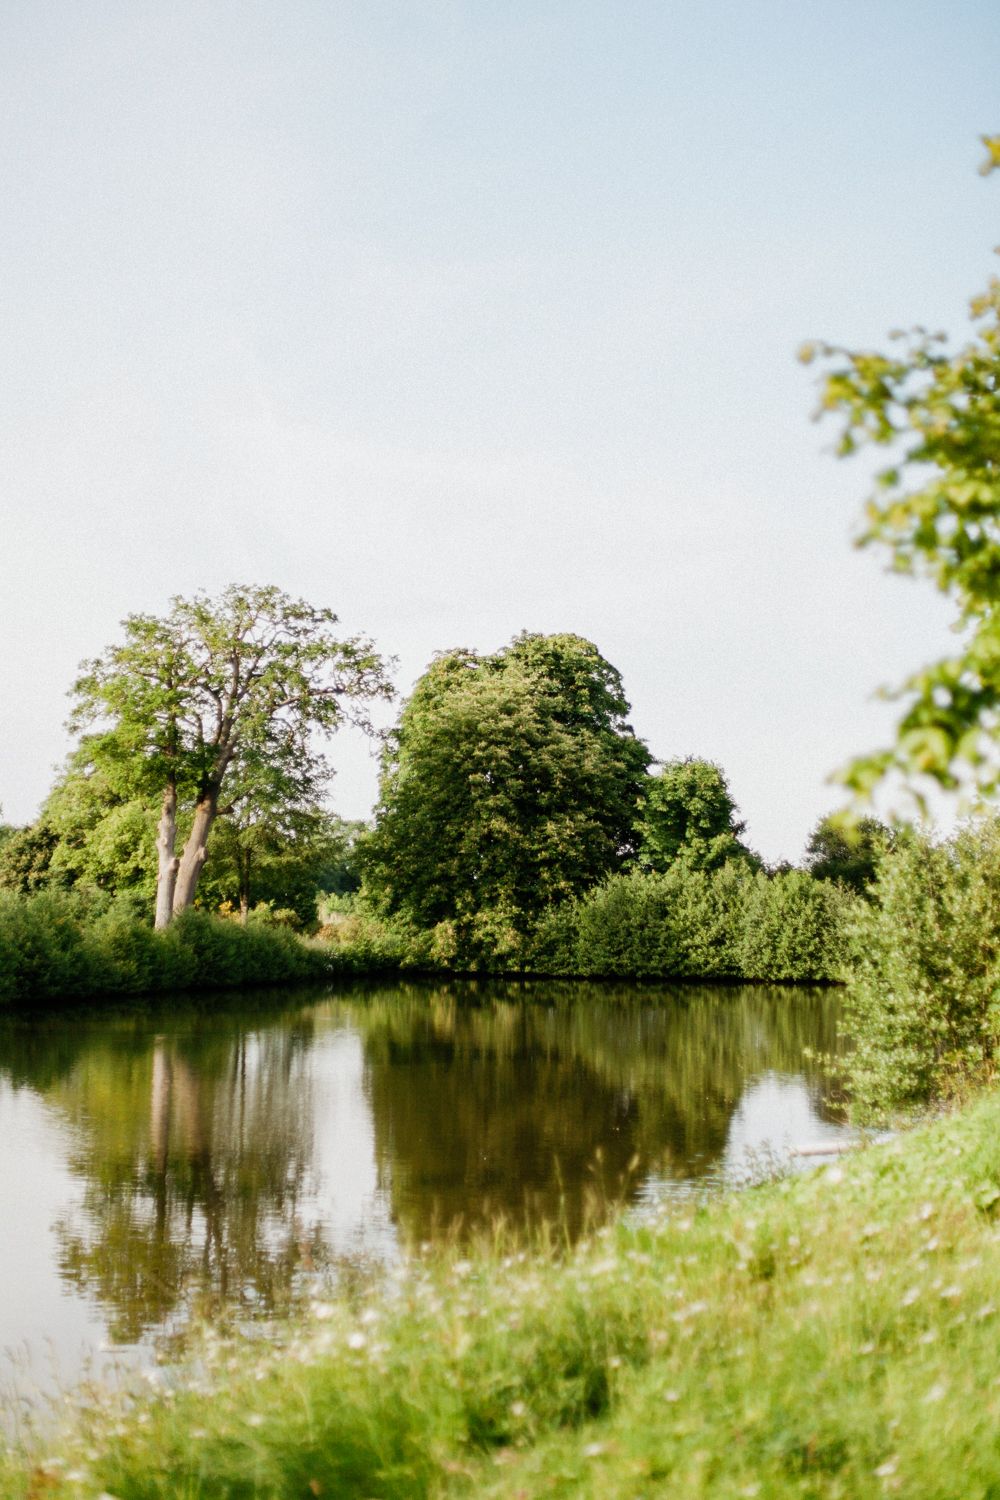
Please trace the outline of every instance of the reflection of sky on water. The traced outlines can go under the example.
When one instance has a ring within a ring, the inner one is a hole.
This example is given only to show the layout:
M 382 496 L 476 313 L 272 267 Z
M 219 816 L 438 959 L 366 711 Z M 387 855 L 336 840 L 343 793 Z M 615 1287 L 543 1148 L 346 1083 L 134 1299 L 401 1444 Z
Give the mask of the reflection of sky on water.
M 72 1379 L 95 1356 L 98 1367 L 112 1357 L 146 1365 L 151 1350 L 108 1343 L 108 1320 L 94 1296 L 83 1295 L 60 1274 L 54 1224 L 81 1220 L 85 1182 L 70 1168 L 79 1146 L 78 1134 L 62 1113 L 28 1087 L 16 1089 L 0 1079 L 0 1348 L 9 1365 L 0 1369 L 0 1386 L 52 1388 L 54 1380 Z M 314 1045 L 296 1060 L 295 1069 L 308 1077 L 311 1096 L 312 1161 L 296 1214 L 304 1241 L 318 1228 L 332 1255 L 357 1261 L 394 1259 L 399 1238 L 391 1216 L 388 1186 L 378 1183 L 372 1111 L 365 1094 L 363 1040 L 349 1024 L 322 1023 Z M 247 1039 L 246 1062 L 250 1079 L 262 1062 L 259 1036 Z M 207 1239 L 204 1220 L 196 1212 L 190 1225 L 192 1247 L 201 1250 Z M 283 1227 L 277 1216 L 262 1225 L 262 1241 L 276 1243 Z
M 315 1108 L 314 1143 L 317 1186 L 313 1200 L 302 1208 L 324 1225 L 328 1244 L 335 1256 L 392 1258 L 397 1251 L 397 1231 L 392 1221 L 389 1183 L 379 1184 L 375 1153 L 375 1131 L 371 1105 L 365 1091 L 363 1042 L 358 1032 L 345 1023 L 322 1022 L 313 1052 Z
M 724 1154 L 711 1170 L 701 1177 L 668 1179 L 654 1172 L 643 1181 L 638 1197 L 640 1213 L 666 1198 L 688 1198 L 712 1188 L 739 1186 L 772 1162 L 781 1169 L 811 1169 L 819 1164 L 810 1157 L 797 1162 L 790 1155 L 790 1148 L 843 1139 L 850 1134 L 848 1126 L 825 1120 L 818 1109 L 816 1090 L 804 1077 L 769 1073 L 748 1080 L 731 1119 Z
M 817 1110 L 815 1093 L 802 1078 L 768 1074 L 749 1083 L 732 1118 L 724 1157 L 720 1167 L 720 1175 L 727 1181 L 740 1181 L 745 1177 L 754 1157 L 769 1149 L 783 1166 L 789 1163 L 789 1148 L 838 1139 L 848 1134 L 846 1127 L 823 1120 Z
M 101 1312 L 79 1296 L 59 1277 L 55 1242 L 50 1231 L 53 1221 L 82 1198 L 82 1184 L 68 1170 L 67 1132 L 62 1122 L 52 1116 L 39 1096 L 27 1088 L 17 1089 L 0 1080 L 0 1340 L 0 1347 L 30 1378 L 45 1382 L 55 1366 L 56 1371 L 77 1371 L 82 1351 L 95 1349 L 107 1332 Z

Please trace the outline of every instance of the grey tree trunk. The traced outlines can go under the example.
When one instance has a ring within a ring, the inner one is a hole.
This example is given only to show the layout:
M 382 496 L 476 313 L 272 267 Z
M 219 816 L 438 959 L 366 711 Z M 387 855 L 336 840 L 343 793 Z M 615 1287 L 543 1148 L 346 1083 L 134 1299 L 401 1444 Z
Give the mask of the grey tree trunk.
M 175 886 L 180 863 L 175 854 L 177 823 L 177 798 L 176 785 L 170 784 L 164 790 L 156 846 L 158 854 L 158 867 L 154 926 L 158 931 L 167 928 L 173 914 Z
M 173 915 L 177 916 L 193 904 L 200 876 L 207 854 L 207 842 L 218 811 L 218 788 L 201 797 L 196 805 L 191 832 L 182 852 L 173 895 Z

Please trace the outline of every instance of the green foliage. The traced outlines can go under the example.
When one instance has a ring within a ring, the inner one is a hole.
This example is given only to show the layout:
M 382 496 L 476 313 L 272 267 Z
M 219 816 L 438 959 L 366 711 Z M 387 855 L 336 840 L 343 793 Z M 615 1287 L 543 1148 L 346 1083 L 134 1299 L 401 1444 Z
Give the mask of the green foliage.
M 739 840 L 747 825 L 737 817 L 738 811 L 722 768 L 712 762 L 689 757 L 668 762 L 645 784 L 638 830 L 641 840 L 641 863 L 661 873 L 677 859 L 696 870 L 719 870 L 730 858 L 754 858 Z
M 200 594 L 190 601 L 176 596 L 166 618 L 132 614 L 122 623 L 126 641 L 87 663 L 73 690 L 77 703 L 72 724 L 82 730 L 97 722 L 113 726 L 113 739 L 107 743 L 107 760 L 118 759 L 134 784 L 139 774 L 154 793 L 173 777 L 193 791 L 227 771 L 239 746 L 248 755 L 302 747 L 303 735 L 312 727 L 327 733 L 358 713 L 353 701 L 389 694 L 382 661 L 365 638 L 338 639 L 329 628 L 338 622 L 335 613 L 293 600 L 274 587 L 230 586 L 217 601 Z
M 238 755 L 227 792 L 228 801 L 214 825 L 208 846 L 209 864 L 199 886 L 201 903 L 237 908 L 245 920 L 250 909 L 262 904 L 294 913 L 297 924 L 308 929 L 315 926 L 321 871 L 340 854 L 345 842 L 339 820 L 326 811 L 319 800 L 330 773 L 322 762 L 304 751 L 293 759 L 277 755 L 269 761 Z
M 137 916 L 134 900 L 94 901 L 77 892 L 43 891 L 27 899 L 0 890 L 0 1005 L 29 1006 L 105 994 L 134 994 L 200 988 L 220 988 L 324 978 L 337 970 L 326 950 L 307 945 L 284 927 L 253 923 L 244 928 L 197 911 L 188 912 L 165 932 L 156 932 Z
M 243 812 L 256 800 L 257 818 L 243 818 L 244 827 L 281 819 L 281 812 L 312 798 L 328 771 L 310 742 L 314 732 L 327 735 L 348 720 L 370 729 L 364 703 L 392 695 L 384 663 L 365 637 L 339 638 L 332 632 L 337 618 L 329 609 L 317 609 L 272 587 L 231 587 L 215 600 L 200 594 L 191 600 L 175 598 L 168 616 L 130 615 L 123 623 L 125 640 L 87 664 L 73 689 L 77 704 L 70 726 L 87 732 L 81 752 L 122 800 L 156 807 L 160 799 L 193 809 L 191 830 L 178 871 L 171 870 L 174 834 L 170 832 L 163 866 L 177 882 L 173 906 L 182 910 L 193 902 L 211 829 L 221 811 L 223 790 Z M 255 835 L 234 842 L 247 851 Z
M 890 463 L 880 471 L 859 545 L 884 545 L 897 572 L 927 578 L 956 604 L 961 643 L 955 654 L 912 675 L 894 695 L 906 701 L 893 747 L 855 760 L 840 777 L 862 799 L 891 771 L 899 772 L 921 801 L 920 778 L 927 778 L 948 789 L 964 784 L 991 795 L 1000 783 L 997 727 L 1000 717 L 1000 281 L 992 277 L 986 292 L 970 304 L 977 328 L 974 340 L 952 354 L 941 348 L 945 336 L 916 329 L 895 355 L 810 345 L 801 352 L 806 362 L 819 354 L 838 363 L 823 379 L 820 414 L 836 412 L 844 418 L 839 450 L 843 456 L 868 443 L 893 449 Z
M 262 902 L 293 911 L 300 926 L 307 928 L 315 923 L 317 890 L 333 868 L 335 878 L 350 859 L 356 825 L 346 825 L 323 809 L 320 799 L 329 774 L 323 763 L 306 749 L 289 758 L 277 751 L 270 760 L 236 754 L 225 804 L 210 835 L 208 868 L 200 883 L 199 904 L 247 910 Z M 141 776 L 132 777 L 120 761 L 109 763 L 108 742 L 85 738 L 45 801 L 39 822 L 0 845 L 0 886 L 26 894 L 49 886 L 95 888 L 113 895 L 128 893 L 151 904 L 157 879 L 156 809 L 134 793 Z M 183 836 L 191 827 L 191 810 L 181 810 L 178 825 Z
M 43 805 L 40 822 L 55 835 L 49 871 L 50 882 L 99 888 L 112 894 L 129 892 L 151 904 L 156 888 L 157 858 L 155 843 L 157 814 L 136 790 L 143 780 L 142 773 L 133 777 L 125 763 L 108 755 L 108 744 L 86 740 L 72 756 Z
M 28 895 L 55 883 L 51 869 L 53 855 L 59 844 L 58 834 L 47 822 L 41 820 L 24 828 L 11 830 L 0 845 L 0 889 Z
M 731 863 L 714 872 L 692 869 L 679 859 L 662 875 L 635 871 L 617 875 L 537 925 L 530 966 L 541 972 L 598 975 L 817 981 L 842 978 L 847 899 L 836 887 L 794 870 L 770 877 Z
M 438 657 L 406 703 L 385 758 L 376 828 L 362 844 L 365 890 L 385 915 L 400 915 L 424 929 L 452 922 L 459 949 L 473 959 L 480 953 L 516 954 L 535 915 L 581 891 L 620 866 L 634 850 L 633 818 L 650 756 L 626 723 L 627 707 L 619 675 L 589 642 L 573 635 L 524 635 L 491 657 L 460 650 Z
M 994 1063 L 1000 1021 L 1000 820 L 966 826 L 954 839 L 939 843 L 923 832 L 904 838 L 880 863 L 871 903 L 854 907 L 851 937 L 853 956 L 845 1003 L 844 1027 L 855 1046 L 849 1061 L 850 1088 L 859 1110 L 878 1113 L 918 1105 L 942 1093 L 959 1078 L 976 1075 Z
M 819 821 L 808 839 L 805 866 L 814 878 L 838 881 L 863 896 L 876 875 L 880 859 L 893 842 L 892 830 L 873 817 L 864 817 L 851 824 L 845 824 L 842 819 L 827 817 Z
M 359 856 L 359 841 L 369 830 L 369 825 L 362 820 L 351 821 L 333 817 L 330 822 L 327 848 L 317 872 L 317 884 L 320 891 L 330 896 L 346 897 L 360 891 L 362 883 Z
M 747 977 L 776 980 L 842 980 L 846 955 L 845 920 L 851 904 L 838 888 L 827 882 L 816 881 L 802 871 L 791 870 L 768 878 L 760 872 L 740 886 L 743 897 L 738 953 L 739 970 Z
M 991 1206 L 1000 1191 L 1000 1107 L 993 1096 L 960 1115 L 836 1167 L 701 1205 L 666 1203 L 640 1220 L 634 1214 L 575 1246 L 505 1243 L 405 1260 L 392 1277 L 315 1304 L 287 1329 L 281 1346 L 212 1329 L 166 1391 L 88 1387 L 56 1441 L 47 1433 L 44 1469 L 10 1450 L 2 1472 L 9 1495 L 75 1496 L 84 1470 L 92 1488 L 127 1499 L 331 1496 L 364 1497 L 609 1497 L 836 1497 L 877 1500 L 896 1489 L 933 1500 L 995 1495 L 1000 1487 L 996 1374 L 996 1290 L 1000 1257 Z

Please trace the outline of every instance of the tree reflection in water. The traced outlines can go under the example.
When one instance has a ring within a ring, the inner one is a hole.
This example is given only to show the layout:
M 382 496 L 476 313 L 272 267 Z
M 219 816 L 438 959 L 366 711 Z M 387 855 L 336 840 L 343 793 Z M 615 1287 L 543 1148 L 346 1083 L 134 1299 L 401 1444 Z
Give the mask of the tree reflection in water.
M 515 1225 L 556 1218 L 575 1236 L 585 1217 L 608 1201 L 631 1196 L 645 1172 L 680 1179 L 703 1178 L 719 1169 L 733 1115 L 749 1078 L 765 1074 L 802 1075 L 820 1118 L 840 1118 L 834 1091 L 803 1051 L 834 1052 L 839 1001 L 836 991 L 762 987 L 639 987 L 632 985 L 468 982 L 434 989 L 400 986 L 372 996 L 354 1018 L 366 1037 L 367 1083 L 373 1109 L 379 1167 L 391 1192 L 394 1215 L 410 1239 L 420 1243 L 460 1224 L 467 1230 L 487 1227 L 500 1216 Z
M 197 1307 L 209 1313 L 226 1305 L 265 1317 L 286 1306 L 300 1272 L 330 1263 L 330 1240 L 323 1207 L 334 1184 L 321 1182 L 317 1102 L 331 1039 L 349 1032 L 364 1055 L 363 1085 L 354 1107 L 369 1113 L 377 1172 L 402 1237 L 420 1242 L 460 1226 L 467 1233 L 502 1217 L 514 1225 L 557 1217 L 575 1235 L 590 1209 L 652 1170 L 677 1178 L 703 1177 L 717 1168 L 747 1079 L 769 1073 L 803 1076 L 821 1116 L 835 1108 L 827 1085 L 802 1050 L 831 1051 L 835 1045 L 836 991 L 470 982 L 370 988 L 319 1000 L 313 993 L 256 998 L 257 1010 L 184 1011 L 5 1027 L 0 1043 L 3 1075 L 40 1093 L 62 1122 L 72 1170 L 82 1183 L 82 1198 L 54 1224 L 61 1276 L 100 1305 L 115 1340 L 128 1343 Z
M 308 1061 L 312 1026 L 301 1014 L 250 1032 L 231 1017 L 209 1028 L 152 1036 L 136 1026 L 108 1038 L 94 1035 L 69 1072 L 46 1089 L 47 1100 L 72 1127 L 70 1168 L 84 1181 L 82 1203 L 54 1225 L 62 1275 L 102 1305 L 115 1341 L 132 1342 L 151 1326 L 161 1326 L 180 1307 L 210 1314 L 234 1303 L 249 1312 L 270 1314 L 287 1305 L 296 1273 L 323 1256 L 319 1225 L 304 1232 L 298 1209 L 313 1193 L 312 1079 Z

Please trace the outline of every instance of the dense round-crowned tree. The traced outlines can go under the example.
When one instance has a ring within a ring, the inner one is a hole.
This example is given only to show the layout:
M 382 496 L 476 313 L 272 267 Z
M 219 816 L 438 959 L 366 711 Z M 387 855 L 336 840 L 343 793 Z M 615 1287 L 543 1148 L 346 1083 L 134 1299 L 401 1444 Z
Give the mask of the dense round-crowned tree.
M 634 821 L 650 755 L 625 720 L 629 710 L 619 674 L 590 642 L 571 634 L 547 636 L 526 633 L 492 656 L 461 649 L 437 656 L 406 703 L 385 754 L 375 831 L 364 841 L 365 889 L 386 914 L 400 913 L 423 927 L 451 920 L 469 942 L 478 934 L 487 946 L 526 931 L 535 914 L 612 873 L 634 850 Z
M 697 870 L 719 869 L 728 859 L 741 858 L 759 866 L 760 860 L 739 840 L 747 825 L 741 821 L 724 772 L 715 762 L 689 757 L 664 763 L 658 775 L 647 780 L 640 824 L 642 863 L 661 872 L 678 860 Z

